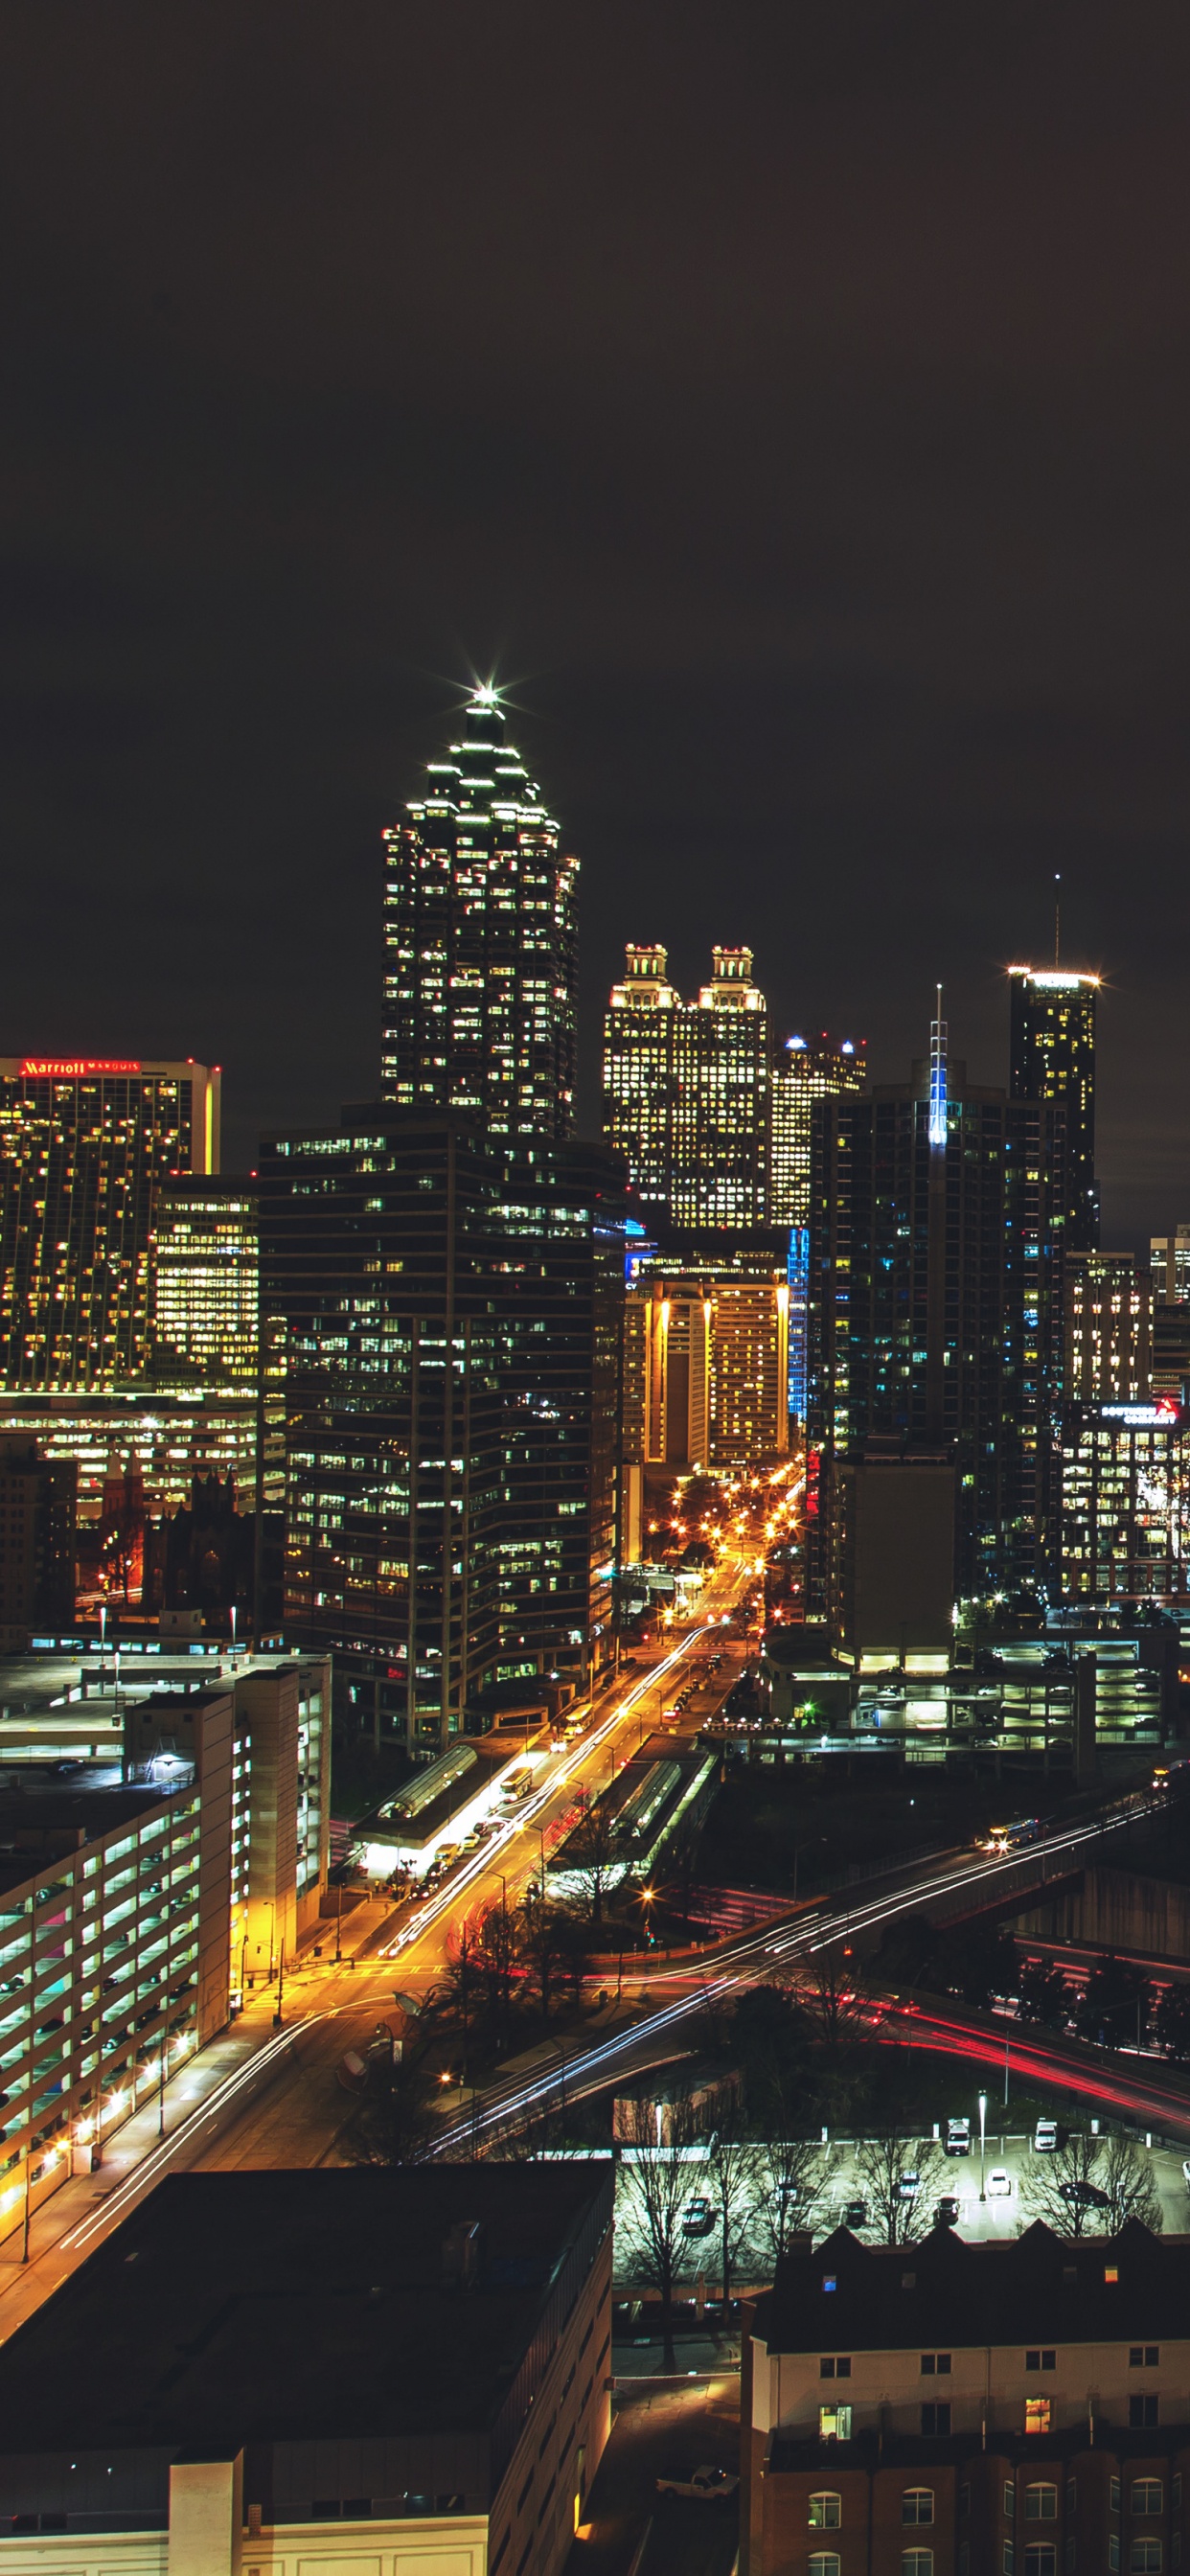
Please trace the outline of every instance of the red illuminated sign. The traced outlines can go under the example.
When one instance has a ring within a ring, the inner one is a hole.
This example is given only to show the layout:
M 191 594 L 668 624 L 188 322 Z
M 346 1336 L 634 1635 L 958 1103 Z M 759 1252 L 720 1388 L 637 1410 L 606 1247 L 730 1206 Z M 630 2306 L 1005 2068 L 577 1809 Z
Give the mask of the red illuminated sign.
M 21 1061 L 20 1074 L 27 1078 L 73 1078 L 82 1076 L 139 1074 L 142 1069 L 140 1060 L 118 1060 L 27 1058 Z

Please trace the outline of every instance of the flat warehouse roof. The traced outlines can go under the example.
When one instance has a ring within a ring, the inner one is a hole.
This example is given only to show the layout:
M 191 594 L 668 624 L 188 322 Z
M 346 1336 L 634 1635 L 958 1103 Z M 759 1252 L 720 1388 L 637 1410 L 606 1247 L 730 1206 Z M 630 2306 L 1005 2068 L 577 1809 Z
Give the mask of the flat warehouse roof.
M 0 2348 L 0 2436 L 6 2454 L 184 2445 L 228 2456 L 247 2441 L 275 2442 L 482 2430 L 498 2416 L 565 2258 L 587 2237 L 590 2258 L 612 2219 L 609 2167 L 466 2166 L 265 2171 L 172 2177 Z M 481 2229 L 476 2286 L 445 2285 L 443 2244 L 460 2221 Z

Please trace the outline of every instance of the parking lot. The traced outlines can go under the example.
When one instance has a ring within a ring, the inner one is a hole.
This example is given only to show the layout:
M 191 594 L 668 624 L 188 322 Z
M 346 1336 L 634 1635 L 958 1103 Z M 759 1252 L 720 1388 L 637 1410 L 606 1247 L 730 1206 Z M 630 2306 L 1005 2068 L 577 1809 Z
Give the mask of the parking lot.
M 1033 2158 L 1033 2136 L 987 2128 L 982 2197 L 978 2132 L 971 2152 L 965 2156 L 946 2156 L 939 2141 L 932 2162 L 921 2159 L 920 2202 L 930 2224 L 944 2194 L 957 2201 L 957 2215 L 949 2221 L 969 2240 L 1012 2239 L 1039 2214 L 1029 2200 L 1029 2171 Z M 859 2167 L 854 2143 L 841 2141 L 829 2147 L 827 2187 L 813 2209 L 811 2224 L 818 2240 L 849 2220 L 848 2211 L 862 2200 L 869 2210 L 869 2223 L 854 2227 L 865 2241 L 878 2241 L 869 2188 Z M 1165 2234 L 1190 2234 L 1190 2196 L 1182 2170 L 1184 2148 L 1153 2146 L 1149 2152 L 1160 2199 Z M 718 2228 L 685 2240 L 681 2278 L 687 2289 L 702 2272 L 709 2285 L 719 2277 Z M 616 2279 L 621 2288 L 635 2283 L 630 2226 L 621 2225 L 617 2234 Z M 757 2249 L 743 2247 L 736 2262 L 739 2282 L 762 2277 L 756 2268 Z M 696 2163 L 691 2163 L 688 2205 L 714 2189 Z M 1103 2224 L 1096 2212 L 1088 2212 L 1087 2233 Z

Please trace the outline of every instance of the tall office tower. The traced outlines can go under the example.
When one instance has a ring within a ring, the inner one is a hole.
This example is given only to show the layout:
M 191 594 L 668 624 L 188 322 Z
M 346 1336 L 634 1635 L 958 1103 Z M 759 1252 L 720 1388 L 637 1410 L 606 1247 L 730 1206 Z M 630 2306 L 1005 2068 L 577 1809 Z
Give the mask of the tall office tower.
M 1152 1355 L 1152 1288 L 1146 1265 L 1133 1253 L 1089 1252 L 1065 1256 L 1066 1396 L 1072 1403 L 1093 1404 L 1109 1400 L 1135 1402 L 1148 1399 Z
M 968 1083 L 964 1064 L 948 1060 L 945 1024 L 939 1011 L 931 1031 L 931 1058 L 915 1066 L 911 1083 L 816 1104 L 811 1214 L 809 1438 L 820 1481 L 814 1601 L 823 1609 L 831 1592 L 830 1548 L 839 1544 L 839 1523 L 830 1521 L 841 1461 L 880 1456 L 950 1456 L 955 1471 L 954 1589 L 962 1597 L 1043 1578 L 1053 1552 L 1055 1505 L 1045 1431 L 1057 1399 L 1062 1309 L 1055 1309 L 1054 1216 L 1063 1204 L 1062 1113 L 1042 1103 L 1008 1101 L 1002 1091 Z
M 1061 1218 L 1060 1234 L 1064 1247 L 1079 1252 L 1097 1247 L 1099 1214 L 1095 1170 L 1095 1048 L 1096 1002 L 1101 978 L 1090 973 L 1042 970 L 1020 965 L 1011 967 L 1010 1084 L 1012 1099 L 1054 1103 L 1064 1108 L 1066 1129 L 1066 1204 L 1055 1213 Z
M 626 1450 L 631 1462 L 646 1467 L 743 1467 L 782 1457 L 788 1449 L 788 1283 L 784 1269 L 759 1249 L 752 1255 L 741 1249 L 729 1265 L 667 1264 L 662 1257 L 641 1265 L 628 1299 L 625 1372 Z
M 257 1385 L 259 1362 L 259 1230 L 255 1182 L 193 1177 L 168 1183 L 158 1194 L 153 1234 L 150 1373 L 157 1383 L 252 1392 Z
M 1190 1303 L 1190 1225 L 1179 1224 L 1173 1233 L 1150 1238 L 1150 1261 L 1153 1299 L 1159 1303 Z
M 604 1136 L 625 1159 L 630 1179 L 647 1214 L 664 1217 L 670 1212 L 674 1142 L 675 1070 L 675 1031 L 684 1006 L 667 977 L 667 950 L 663 947 L 627 945 L 625 979 L 612 989 L 604 1024 Z
M 356 1710 L 401 1732 L 411 1754 L 437 1754 L 462 1727 L 468 1700 L 495 1681 L 497 1666 L 497 1525 L 503 1485 L 499 1361 L 490 1222 L 501 1176 L 467 1123 L 448 1116 L 409 1117 L 376 1104 L 346 1111 L 338 1129 L 284 1136 L 262 1147 L 259 1181 L 266 1502 L 279 1471 L 284 1479 L 283 1617 L 286 1639 L 336 1656 L 336 1681 Z
M 805 1423 L 808 1315 L 809 1218 L 813 1106 L 816 1099 L 862 1092 L 867 1080 L 866 1041 L 834 1040 L 824 1031 L 815 1041 L 793 1034 L 776 1053 L 771 1074 L 769 1223 L 790 1227 L 788 1267 L 789 1301 L 789 1405 L 792 1418 Z
M 382 1092 L 387 1102 L 421 1114 L 457 1111 L 480 1118 L 492 1138 L 566 1137 L 572 1129 L 575 1076 L 575 910 L 578 861 L 559 854 L 560 833 L 507 737 L 505 717 L 491 688 L 478 688 L 467 707 L 462 740 L 451 746 L 449 760 L 429 764 L 424 792 L 409 804 L 406 822 L 386 832 L 385 972 Z
M 7 1390 L 90 1391 L 136 1378 L 145 1365 L 150 1339 L 151 1246 L 157 1201 L 164 1184 L 186 1173 L 212 1175 L 219 1161 L 220 1072 L 195 1063 L 0 1057 L 0 1379 Z
M 679 1011 L 675 1029 L 674 1159 L 671 1212 L 677 1226 L 691 1229 L 759 1227 L 766 1223 L 768 1195 L 769 1028 L 766 1000 L 752 981 L 752 951 L 715 947 L 712 982 L 700 990 L 696 1003 Z
M 863 1091 L 867 1081 L 866 1040 L 834 1040 L 824 1031 L 816 1040 L 793 1034 L 776 1053 L 771 1076 L 771 1123 L 769 1223 L 803 1229 L 809 1225 L 813 1101 Z
M 612 1654 L 612 1580 L 619 1553 L 619 1455 L 626 1207 L 619 1163 L 596 1145 L 541 1145 L 508 1163 L 491 1213 L 489 1243 L 496 1303 L 503 1462 L 501 1498 L 495 1529 L 499 1600 L 499 1679 L 554 1671 L 585 1684 Z
M 411 1118 L 382 1105 L 347 1111 L 335 1132 L 284 1137 L 263 1149 L 261 1164 L 263 1480 L 270 1546 L 283 1523 L 287 1542 L 277 1615 L 287 1635 L 337 1653 L 339 1685 L 377 1727 L 398 1725 L 412 1753 L 440 1751 L 498 1681 L 547 1671 L 582 1681 L 609 1658 L 617 1540 L 620 1341 L 626 1256 L 620 1168 L 597 1148 L 543 1144 L 507 1158 L 486 1153 L 476 1128 L 463 1120 Z

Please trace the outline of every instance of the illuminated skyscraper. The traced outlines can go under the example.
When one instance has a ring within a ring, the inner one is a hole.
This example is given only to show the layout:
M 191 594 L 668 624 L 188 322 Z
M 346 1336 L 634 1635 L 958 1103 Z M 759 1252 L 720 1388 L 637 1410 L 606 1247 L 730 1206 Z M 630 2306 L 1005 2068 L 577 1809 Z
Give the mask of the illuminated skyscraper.
M 604 1135 L 627 1162 L 629 1178 L 649 1214 L 669 1214 L 672 1190 L 675 1086 L 675 1032 L 684 1006 L 667 977 L 667 950 L 662 946 L 627 945 L 624 982 L 613 987 L 604 1023 Z
M 150 1340 L 152 1239 L 162 1187 L 185 1174 L 211 1175 L 218 1170 L 220 1072 L 195 1063 L 34 1057 L 0 1059 L 0 1382 L 6 1390 L 91 1391 L 137 1378 L 145 1366 Z
M 626 1340 L 625 1413 L 631 1462 L 649 1466 L 747 1466 L 784 1455 L 788 1447 L 788 1284 L 781 1269 L 741 1250 L 730 1265 L 704 1269 L 668 1267 L 661 1257 L 642 1265 L 628 1300 L 629 1328 Z
M 825 1031 L 815 1040 L 794 1034 L 777 1051 L 772 1071 L 769 1224 L 805 1228 L 809 1222 L 813 1102 L 817 1099 L 864 1091 L 867 1076 L 866 1041 L 834 1040 Z
M 1090 973 L 1043 970 L 1021 965 L 1011 967 L 1010 1083 L 1012 1099 L 1060 1104 L 1066 1118 L 1065 1201 L 1057 1212 L 1064 1248 L 1077 1251 L 1094 1250 L 1098 1237 L 1098 1198 L 1095 1179 L 1095 1047 L 1096 1001 L 1101 978 Z
M 789 1225 L 789 1402 L 791 1415 L 800 1422 L 805 1420 L 808 1318 L 809 1226 L 813 1108 L 815 1100 L 862 1092 L 866 1083 L 866 1041 L 834 1041 L 824 1032 L 814 1041 L 794 1034 L 775 1055 L 771 1079 L 769 1215 L 771 1225 Z
M 825 1098 L 815 1108 L 811 1224 L 809 1437 L 823 1464 L 825 1503 L 838 1491 L 837 1464 L 870 1451 L 949 1454 L 955 1470 L 955 1589 L 960 1597 L 1048 1579 L 1055 1561 L 1057 1505 L 1049 1431 L 1061 1393 L 1062 1313 L 1053 1216 L 1065 1207 L 1062 1109 L 969 1083 L 964 1063 L 948 1058 L 940 1010 L 931 1030 L 931 1056 L 916 1063 L 908 1086 L 878 1086 L 866 1097 Z
M 1143 1261 L 1133 1253 L 1086 1252 L 1068 1255 L 1065 1263 L 1066 1397 L 1072 1403 L 1090 1405 L 1109 1400 L 1135 1402 L 1148 1399 L 1151 1363 L 1152 1289 Z
M 766 1000 L 753 982 L 751 949 L 714 947 L 712 982 L 701 989 L 696 1002 L 678 1012 L 675 1036 L 676 1085 L 672 1216 L 677 1226 L 691 1229 L 760 1227 L 766 1223 L 768 1192 L 769 1027 Z
M 1159 1303 L 1190 1303 L 1190 1225 L 1179 1224 L 1171 1234 L 1150 1237 L 1150 1257 L 1153 1298 Z
M 559 854 L 559 831 L 506 735 L 505 717 L 492 689 L 479 688 L 467 707 L 462 741 L 451 745 L 449 759 L 429 764 L 425 791 L 408 805 L 406 822 L 386 832 L 386 950 L 382 1090 L 385 1100 L 420 1114 L 459 1111 L 480 1119 L 493 1138 L 566 1137 L 572 1129 L 575 1074 L 575 902 L 578 861 Z
M 151 1373 L 155 1383 L 249 1392 L 256 1388 L 259 1356 L 259 1231 L 255 1186 L 250 1182 L 192 1178 L 170 1183 L 157 1197 L 153 1248 Z

